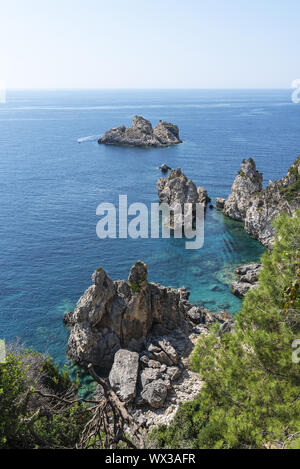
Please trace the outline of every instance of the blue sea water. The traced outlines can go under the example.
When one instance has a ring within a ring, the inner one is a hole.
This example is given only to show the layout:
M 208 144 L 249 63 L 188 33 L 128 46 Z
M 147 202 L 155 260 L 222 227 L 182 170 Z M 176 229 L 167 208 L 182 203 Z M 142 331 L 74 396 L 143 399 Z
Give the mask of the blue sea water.
M 68 333 L 62 323 L 63 314 L 73 309 L 80 296 L 91 283 L 91 273 L 99 266 L 103 267 L 113 279 L 126 279 L 131 266 L 138 258 L 148 263 L 150 280 L 175 287 L 186 286 L 191 292 L 191 302 L 202 304 L 214 311 L 225 308 L 234 314 L 240 309 L 241 301 L 231 294 L 228 286 L 236 265 L 257 260 L 264 251 L 258 243 L 248 237 L 241 224 L 225 218 L 217 211 L 208 211 L 205 226 L 205 246 L 199 251 L 186 251 L 183 239 L 99 240 L 96 235 L 96 207 L 103 202 L 117 203 L 119 194 L 128 194 L 128 203 L 143 202 L 149 205 L 157 201 L 156 182 L 161 175 L 157 168 L 164 162 L 174 168 L 179 167 L 198 185 L 204 185 L 212 198 L 228 196 L 235 176 L 243 158 L 254 157 L 259 170 L 264 173 L 265 183 L 282 177 L 300 152 L 300 105 L 292 104 L 289 90 L 256 91 L 170 90 L 92 91 L 8 91 L 7 104 L 0 104 L 0 266 L 0 336 L 11 342 L 17 338 L 43 352 L 48 352 L 62 365 L 65 361 L 65 351 Z M 110 128 L 122 124 L 129 125 L 134 114 L 142 115 L 155 123 L 161 119 L 173 122 L 179 126 L 184 143 L 180 146 L 158 149 L 117 148 L 97 145 L 97 138 Z

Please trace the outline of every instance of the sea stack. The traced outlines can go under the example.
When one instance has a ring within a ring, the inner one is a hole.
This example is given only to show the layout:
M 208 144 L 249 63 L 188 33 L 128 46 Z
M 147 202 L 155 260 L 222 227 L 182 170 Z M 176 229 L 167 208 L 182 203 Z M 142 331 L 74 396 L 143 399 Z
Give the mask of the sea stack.
M 256 170 L 255 160 L 251 159 L 242 162 L 242 167 L 235 180 L 232 188 L 232 192 L 225 204 L 223 214 L 231 218 L 244 222 L 245 229 L 251 237 L 257 240 L 267 248 L 271 249 L 274 241 L 275 233 L 275 229 L 272 222 L 284 211 L 291 215 L 298 209 L 300 209 L 300 155 L 291 166 L 288 171 L 287 175 L 278 181 L 272 182 L 264 189 L 262 189 L 263 175 Z
M 113 128 L 106 132 L 104 136 L 98 140 L 99 144 L 124 146 L 147 147 L 166 147 L 182 143 L 179 136 L 179 127 L 171 123 L 160 121 L 157 126 L 153 129 L 151 122 L 140 116 L 134 116 L 131 129 L 124 126 Z

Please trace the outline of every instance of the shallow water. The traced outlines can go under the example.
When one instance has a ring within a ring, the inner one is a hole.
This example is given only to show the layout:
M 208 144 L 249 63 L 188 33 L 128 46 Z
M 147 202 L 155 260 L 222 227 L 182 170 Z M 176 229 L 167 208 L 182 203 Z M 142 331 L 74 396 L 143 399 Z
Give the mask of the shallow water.
M 163 163 L 180 168 L 199 185 L 204 185 L 212 198 L 228 196 L 242 158 L 254 157 L 259 170 L 264 171 L 265 183 L 281 177 L 298 155 L 300 147 L 300 105 L 291 104 L 290 91 L 108 91 L 8 92 L 7 104 L 0 106 L 0 204 L 0 336 L 10 341 L 17 337 L 41 351 L 47 351 L 60 363 L 64 363 L 67 333 L 62 323 L 63 314 L 73 309 L 79 297 L 90 284 L 92 271 L 101 265 L 114 279 L 126 279 L 131 266 L 138 258 L 148 263 L 150 280 L 176 287 L 185 286 L 190 289 L 192 302 L 202 304 L 214 311 L 225 308 L 234 314 L 240 309 L 241 301 L 231 294 L 228 287 L 236 265 L 258 260 L 264 250 L 258 243 L 250 239 L 239 223 L 226 219 L 216 211 L 208 211 L 205 226 L 205 246 L 199 251 L 186 251 L 184 240 L 99 240 L 96 235 L 96 207 L 103 202 L 117 203 L 119 194 L 128 194 L 128 203 L 141 202 L 148 204 L 157 201 L 156 182 L 161 175 L 157 168 Z M 142 115 L 155 123 L 161 118 L 179 124 L 184 145 L 160 149 L 139 149 L 99 146 L 96 139 L 108 129 L 121 124 L 129 125 L 134 114 Z

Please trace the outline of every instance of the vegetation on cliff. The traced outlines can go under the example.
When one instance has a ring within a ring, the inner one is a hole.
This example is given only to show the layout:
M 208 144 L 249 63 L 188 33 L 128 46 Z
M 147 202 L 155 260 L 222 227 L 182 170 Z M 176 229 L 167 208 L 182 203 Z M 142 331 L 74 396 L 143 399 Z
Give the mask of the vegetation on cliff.
M 182 405 L 173 423 L 168 427 L 160 427 L 151 434 L 156 446 L 166 448 L 281 448 L 300 447 L 300 363 L 296 363 L 297 354 L 292 347 L 294 341 L 300 338 L 300 210 L 293 217 L 283 214 L 275 221 L 276 239 L 272 252 L 268 252 L 262 257 L 263 268 L 259 276 L 259 287 L 246 295 L 241 312 L 237 315 L 234 333 L 220 335 L 214 330 L 207 336 L 201 337 L 192 357 L 191 362 L 192 369 L 199 373 L 205 382 L 205 386 L 201 394 L 195 401 Z

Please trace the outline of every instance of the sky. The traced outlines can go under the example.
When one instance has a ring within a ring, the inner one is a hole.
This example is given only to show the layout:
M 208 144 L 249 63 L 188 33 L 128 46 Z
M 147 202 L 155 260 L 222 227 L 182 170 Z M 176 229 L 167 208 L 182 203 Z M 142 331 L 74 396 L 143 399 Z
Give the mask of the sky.
M 289 88 L 293 80 L 300 78 L 300 26 L 300 0 L 0 0 L 0 81 L 5 80 L 7 88 L 34 89 L 137 88 Z

